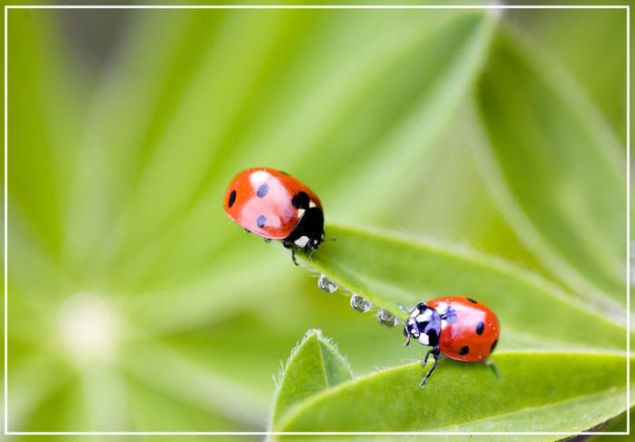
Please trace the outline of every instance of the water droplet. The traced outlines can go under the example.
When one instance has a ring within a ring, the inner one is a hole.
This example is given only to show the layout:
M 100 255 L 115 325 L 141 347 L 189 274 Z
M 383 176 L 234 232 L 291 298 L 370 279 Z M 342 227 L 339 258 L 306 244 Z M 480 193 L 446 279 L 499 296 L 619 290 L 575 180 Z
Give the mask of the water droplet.
M 319 279 L 318 280 L 318 286 L 322 291 L 326 293 L 331 294 L 337 291 L 338 290 L 338 286 L 335 282 L 324 275 L 320 275 Z
M 381 325 L 389 328 L 393 327 L 397 324 L 398 320 L 396 316 L 386 310 L 380 309 L 377 314 L 377 318 Z
M 358 312 L 365 313 L 369 311 L 372 305 L 370 301 L 359 295 L 354 294 L 351 296 L 350 303 L 351 307 Z

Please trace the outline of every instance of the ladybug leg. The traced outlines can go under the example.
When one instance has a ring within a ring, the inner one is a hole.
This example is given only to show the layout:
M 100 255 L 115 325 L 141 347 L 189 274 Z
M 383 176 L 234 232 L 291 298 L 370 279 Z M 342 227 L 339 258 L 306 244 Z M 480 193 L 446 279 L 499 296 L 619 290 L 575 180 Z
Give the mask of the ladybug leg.
M 271 239 L 267 238 L 266 238 L 263 240 L 267 243 L 270 243 L 271 241 Z
M 425 357 L 421 364 L 423 366 L 425 366 L 426 365 L 430 355 L 435 351 L 436 347 L 431 349 L 427 352 Z M 436 357 L 435 358 L 436 360 Z
M 500 373 L 495 363 L 488 359 L 482 362 L 484 365 L 491 368 L 497 378 L 500 379 Z
M 401 311 L 405 313 L 410 313 L 410 309 L 407 308 L 404 304 L 400 303 L 399 302 L 398 306 Z
M 295 248 L 292 242 L 288 241 L 288 239 L 285 239 L 282 243 L 284 248 L 289 249 L 291 250 L 291 254 L 293 263 L 297 266 L 299 266 L 295 256 Z
M 421 383 L 421 388 L 424 388 L 426 384 L 427 379 L 428 379 L 435 369 L 438 363 L 440 350 L 439 351 L 439 347 L 434 347 L 433 349 L 429 350 L 422 364 L 423 365 L 425 365 L 428 359 L 428 358 L 431 354 L 434 358 L 434 362 L 430 368 L 425 375 Z

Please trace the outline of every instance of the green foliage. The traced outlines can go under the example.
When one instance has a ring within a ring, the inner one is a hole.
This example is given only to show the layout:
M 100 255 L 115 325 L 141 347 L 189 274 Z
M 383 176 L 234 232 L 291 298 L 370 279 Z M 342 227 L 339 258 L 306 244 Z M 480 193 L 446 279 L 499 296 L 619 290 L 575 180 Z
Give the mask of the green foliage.
M 623 263 L 626 247 L 624 239 L 626 224 L 626 183 L 620 142 L 579 92 L 549 64 L 541 61 L 537 55 L 522 46 L 518 40 L 504 34 L 498 36 L 491 49 L 492 60 L 480 78 L 478 89 L 478 106 L 491 142 L 481 156 L 489 180 L 511 223 L 529 247 L 533 249 L 552 273 L 564 280 L 577 293 L 599 303 L 605 295 L 625 306 Z
M 515 345 L 521 348 L 543 349 L 574 347 L 621 350 L 625 347 L 626 332 L 623 327 L 613 323 L 596 311 L 554 285 L 536 275 L 497 259 L 473 252 L 466 248 L 453 248 L 438 242 L 427 241 L 383 231 L 328 225 L 328 232 L 336 240 L 326 244 L 306 262 L 317 271 L 328 276 L 349 291 L 362 295 L 379 307 L 399 314 L 400 304 L 410 308 L 420 301 L 442 296 L 465 295 L 482 301 L 500 315 L 505 345 Z
M 499 366 L 502 376 L 498 381 L 486 366 L 444 360 L 423 393 L 417 388 L 424 371 L 415 363 L 379 372 L 315 394 L 296 405 L 283 417 L 272 420 L 274 431 L 367 431 L 388 432 L 411 431 L 483 432 L 504 431 L 581 432 L 601 424 L 624 411 L 626 386 L 626 355 L 618 352 L 625 347 L 626 330 L 542 278 L 497 259 L 442 244 L 382 231 L 329 225 L 328 230 L 335 240 L 305 259 L 306 264 L 337 282 L 341 288 L 364 296 L 378 307 L 398 312 L 400 304 L 410 307 L 419 301 L 443 295 L 461 294 L 479 299 L 492 308 L 501 318 L 501 353 L 491 358 Z M 508 347 L 534 350 L 517 353 L 504 352 Z M 606 353 L 606 348 L 613 348 L 616 353 Z
M 623 134 L 622 78 L 619 69 L 624 50 L 617 12 L 584 14 L 587 26 L 606 31 L 589 52 L 577 45 L 580 27 L 561 11 L 536 17 L 526 10 L 503 14 L 482 10 L 217 10 L 69 11 L 13 9 L 8 15 L 8 162 L 9 430 L 14 431 L 231 431 L 360 429 L 481 431 L 558 430 L 570 435 L 624 413 L 624 237 Z M 443 361 L 425 391 L 420 390 L 422 348 L 403 347 L 399 327 L 387 331 L 368 316 L 352 312 L 342 296 L 322 296 L 305 269 L 292 267 L 288 254 L 244 234 L 221 213 L 225 185 L 238 170 L 258 165 L 280 168 L 298 176 L 321 196 L 327 219 L 327 242 L 304 265 L 393 312 L 429 297 L 465 293 L 487 302 L 498 314 L 503 325 L 500 352 L 493 357 L 504 375 L 498 380 L 483 366 Z M 272 378 L 302 332 L 320 328 L 338 344 L 358 379 L 330 340 L 311 331 L 292 354 L 275 389 Z M 558 48 L 541 55 L 539 45 Z M 620 432 L 623 419 L 609 427 Z
M 468 364 L 444 359 L 424 390 L 418 386 L 424 371 L 419 364 L 409 364 L 385 370 L 316 392 L 311 396 L 294 404 L 286 413 L 274 416 L 272 430 L 284 432 L 312 431 L 397 432 L 422 431 L 466 432 L 524 431 L 531 432 L 567 432 L 584 431 L 609 419 L 624 409 L 626 370 L 626 359 L 624 355 L 595 353 L 500 353 L 492 358 L 502 374 L 498 379 L 489 368 L 481 364 Z M 320 357 L 319 349 L 313 345 L 313 351 L 295 355 L 294 366 Z
M 271 419 L 276 420 L 278 416 L 282 416 L 297 403 L 323 390 L 352 379 L 351 369 L 332 343 L 322 335 L 319 330 L 310 330 L 292 352 L 279 381 Z

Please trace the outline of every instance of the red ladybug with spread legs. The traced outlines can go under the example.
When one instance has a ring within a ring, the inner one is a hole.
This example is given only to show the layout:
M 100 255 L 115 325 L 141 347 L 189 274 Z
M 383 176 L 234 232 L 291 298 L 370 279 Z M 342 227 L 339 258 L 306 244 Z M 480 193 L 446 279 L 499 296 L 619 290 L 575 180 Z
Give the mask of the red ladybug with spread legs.
M 427 302 L 420 302 L 410 311 L 410 315 L 404 326 L 404 333 L 407 346 L 412 338 L 417 339 L 423 345 L 432 347 L 427 353 L 422 363 L 424 366 L 431 354 L 435 361 L 425 375 L 421 383 L 421 387 L 425 386 L 427 380 L 437 366 L 440 352 L 452 359 L 468 362 L 484 362 L 494 350 L 498 342 L 500 331 L 500 326 L 497 316 L 485 305 L 467 297 L 452 296 L 434 299 Z
M 234 177 L 225 193 L 224 208 L 228 216 L 248 232 L 252 232 L 268 240 L 281 240 L 284 247 L 292 249 L 292 258 L 295 262 L 294 247 L 306 251 L 317 249 L 324 239 L 324 218 L 321 202 L 314 192 L 297 179 L 286 173 L 275 169 L 262 167 L 246 169 Z

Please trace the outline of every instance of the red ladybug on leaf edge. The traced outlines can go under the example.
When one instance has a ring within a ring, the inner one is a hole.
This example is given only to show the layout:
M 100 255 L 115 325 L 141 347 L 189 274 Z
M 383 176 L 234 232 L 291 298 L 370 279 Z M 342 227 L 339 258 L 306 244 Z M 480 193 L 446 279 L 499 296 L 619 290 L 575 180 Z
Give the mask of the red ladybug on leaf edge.
M 421 365 L 425 366 L 430 356 L 434 357 L 434 362 L 425 375 L 421 383 L 421 387 L 425 386 L 427 380 L 434 371 L 438 363 L 440 352 L 452 359 L 468 362 L 484 362 L 490 364 L 498 376 L 494 364 L 486 360 L 497 345 L 500 334 L 500 325 L 497 316 L 485 305 L 471 298 L 455 296 L 434 299 L 427 302 L 420 302 L 410 311 L 410 315 L 405 324 L 403 333 L 406 337 L 406 344 L 408 346 L 412 337 L 423 345 L 432 347 L 427 353 Z
M 252 232 L 268 241 L 273 240 L 281 240 L 284 247 L 291 249 L 293 262 L 297 264 L 295 257 L 295 248 L 305 251 L 316 250 L 324 240 L 324 217 L 321 202 L 315 193 L 300 181 L 287 173 L 271 168 L 258 167 L 244 170 L 236 175 L 229 184 L 224 199 L 224 208 L 227 215 L 248 232 Z

